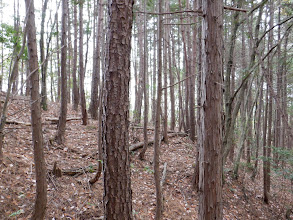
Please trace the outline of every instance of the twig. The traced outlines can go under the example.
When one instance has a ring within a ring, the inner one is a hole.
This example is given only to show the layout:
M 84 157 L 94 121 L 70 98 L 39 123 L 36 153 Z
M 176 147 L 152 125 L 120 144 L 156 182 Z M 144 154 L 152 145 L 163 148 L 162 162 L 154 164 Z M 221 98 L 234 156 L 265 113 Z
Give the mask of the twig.
M 189 13 L 197 13 L 202 14 L 202 11 L 200 10 L 186 10 L 182 11 L 168 12 L 159 13 L 155 12 L 147 12 L 136 10 L 138 11 L 134 11 L 134 13 L 146 14 L 153 15 L 167 15 L 174 14 Z
M 247 9 L 237 8 L 229 6 L 224 6 L 224 9 L 229 10 L 242 12 L 246 12 L 245 13 L 249 11 Z
M 162 90 L 166 89 L 170 87 L 172 87 L 190 78 L 196 75 L 198 73 L 194 73 L 196 74 L 193 74 L 177 82 L 173 84 L 162 88 Z

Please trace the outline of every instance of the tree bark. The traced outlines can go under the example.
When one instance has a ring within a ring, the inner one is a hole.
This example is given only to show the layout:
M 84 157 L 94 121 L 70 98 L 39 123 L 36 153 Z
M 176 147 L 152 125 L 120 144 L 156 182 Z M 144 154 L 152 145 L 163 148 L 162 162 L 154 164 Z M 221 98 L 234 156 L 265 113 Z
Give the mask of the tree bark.
M 174 74 L 172 68 L 172 57 L 173 49 L 175 46 L 172 41 L 172 46 L 171 47 L 170 35 L 172 34 L 170 28 L 168 28 L 168 33 L 166 41 L 169 43 L 168 51 L 168 55 L 169 73 L 170 85 L 173 85 L 174 83 Z M 170 95 L 171 113 L 171 118 L 170 129 L 173 130 L 175 129 L 176 123 L 175 106 L 175 91 L 173 86 L 171 86 L 170 89 Z
M 86 103 L 84 87 L 84 82 L 85 74 L 83 56 L 83 5 L 85 0 L 80 0 L 79 3 L 79 70 L 80 94 L 80 100 L 82 116 L 82 123 L 83 125 L 87 125 L 88 115 L 87 117 Z
M 58 144 L 61 144 L 65 142 L 65 130 L 66 126 L 67 108 L 67 71 L 66 73 L 67 65 L 67 26 L 68 0 L 62 0 L 62 28 L 61 45 L 62 49 L 61 50 L 61 103 L 59 119 L 58 125 L 58 129 L 57 133 L 56 140 Z
M 164 83 L 164 87 L 167 87 L 168 85 L 167 78 L 168 80 L 168 71 L 167 69 L 168 65 L 167 60 L 168 62 L 167 49 L 167 33 L 166 28 L 165 26 L 162 30 L 163 40 L 163 63 Z M 163 124 L 163 133 L 164 141 L 167 145 L 168 143 L 168 136 L 167 132 L 168 128 L 168 89 L 165 89 L 163 95 L 164 93 L 164 99 Z M 164 0 L 164 7 L 167 12 L 167 1 L 169 0 Z
M 201 109 L 200 107 L 201 117 L 200 131 L 201 139 L 199 154 L 200 167 L 199 186 L 199 219 L 223 219 L 222 204 L 222 119 L 222 93 L 223 73 L 222 66 L 223 44 L 222 40 L 223 14 L 223 1 L 218 1 L 208 0 L 203 2 L 202 6 L 203 12 L 202 32 L 203 40 L 202 69 L 201 92 Z
M 46 74 L 47 76 L 46 69 L 46 65 L 43 64 L 43 63 L 45 59 L 45 55 L 44 40 L 44 26 L 46 15 L 47 6 L 48 0 L 45 0 L 43 4 L 42 11 L 41 27 L 40 38 L 40 61 L 42 65 L 41 66 L 41 73 L 42 77 L 41 84 L 41 96 L 42 94 L 41 103 L 42 109 L 46 111 L 47 109 L 47 94 L 46 87 L 47 89 L 46 82 Z
M 162 17 L 160 14 L 158 17 L 158 41 L 157 50 L 158 60 L 157 58 L 158 63 L 157 84 L 157 91 L 156 114 L 155 122 L 154 153 L 154 175 L 156 190 L 156 206 L 155 219 L 157 220 L 161 220 L 163 205 L 162 190 L 160 182 L 160 143 L 161 145 L 160 136 L 161 113 L 162 79 L 162 26 Z M 162 13 L 162 1 L 160 0 L 158 2 L 159 13 Z
M 78 109 L 79 99 L 79 95 L 77 79 L 76 75 L 77 69 L 77 43 L 78 33 L 77 16 L 77 3 L 73 2 L 74 12 L 72 13 L 74 13 L 73 18 L 74 16 L 74 45 L 73 62 L 72 76 L 73 84 L 73 97 L 72 95 L 73 101 L 72 99 L 73 104 L 73 108 L 76 112 Z
M 104 178 L 104 219 L 133 219 L 132 207 L 132 203 L 130 171 L 130 158 L 128 145 L 129 143 L 129 92 L 130 70 L 131 37 L 132 21 L 132 16 L 133 1 L 123 1 L 111 0 L 108 2 L 109 16 L 110 16 L 108 26 L 106 56 L 106 66 L 104 78 L 103 111 L 102 127 L 103 141 Z
M 198 36 L 197 43 L 197 48 L 196 46 L 197 52 L 196 63 L 198 63 L 197 68 L 198 72 L 197 77 L 197 105 L 200 106 L 201 104 L 201 99 L 200 95 L 201 89 L 201 80 L 202 72 L 201 74 L 202 65 L 201 61 L 202 57 L 202 43 L 201 38 L 202 34 L 201 29 L 201 21 L 199 17 L 197 19 L 198 23 L 197 32 Z M 198 108 L 196 118 L 197 116 L 196 126 L 197 134 L 196 153 L 195 162 L 195 166 L 193 180 L 193 184 L 196 191 L 200 190 L 199 189 L 199 155 L 200 143 L 203 142 L 199 139 L 201 138 L 200 131 L 201 133 L 200 126 L 201 112 Z M 202 0 L 197 0 L 197 8 L 201 8 L 202 6 Z
M 144 127 L 143 131 L 144 137 L 144 146 L 142 150 L 139 155 L 140 159 L 142 160 L 144 159 L 144 155 L 147 149 L 148 143 L 148 134 L 147 136 L 148 130 L 147 131 L 148 121 L 148 97 L 149 99 L 148 92 L 148 87 L 147 89 L 148 81 L 148 72 L 147 63 L 148 59 L 147 52 L 147 23 L 146 14 L 144 14 L 144 56 L 143 63 L 144 71 L 143 78 L 144 102 Z M 146 1 L 144 1 L 144 11 L 146 11 Z
M 38 66 L 37 46 L 36 39 L 35 17 L 34 10 L 34 0 L 25 0 L 26 10 L 29 14 L 27 24 L 27 41 L 29 65 L 29 69 L 31 73 L 34 72 L 31 76 L 31 110 L 32 132 L 32 136 L 34 152 L 34 156 L 36 177 L 36 197 L 34 210 L 32 218 L 37 220 L 44 219 L 46 209 L 47 199 L 47 191 L 46 170 L 44 156 L 42 131 L 41 118 L 40 99 L 39 94 L 39 75 L 37 70 Z

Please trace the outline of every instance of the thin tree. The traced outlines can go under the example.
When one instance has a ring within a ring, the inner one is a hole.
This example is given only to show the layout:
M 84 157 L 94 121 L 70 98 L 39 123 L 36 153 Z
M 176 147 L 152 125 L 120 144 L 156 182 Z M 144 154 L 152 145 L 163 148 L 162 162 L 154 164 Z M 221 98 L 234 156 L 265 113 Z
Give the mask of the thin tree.
M 208 0 L 202 2 L 203 17 L 202 28 L 203 43 L 202 53 L 202 80 L 200 97 L 201 95 L 200 133 L 199 166 L 200 175 L 199 176 L 199 219 L 222 219 L 222 133 L 222 104 L 222 95 L 223 69 L 222 71 L 223 39 L 222 31 L 223 23 L 223 1 L 218 1 Z
M 80 0 L 79 3 L 79 73 L 80 91 L 80 100 L 82 116 L 82 123 L 83 125 L 87 125 L 88 115 L 87 117 L 86 103 L 84 87 L 84 82 L 85 74 L 83 56 L 83 8 L 84 0 Z
M 148 143 L 147 129 L 148 123 L 148 97 L 149 99 L 148 92 L 148 77 L 147 60 L 148 62 L 147 55 L 147 18 L 146 20 L 147 14 L 144 14 L 144 29 L 143 27 L 144 33 L 144 52 L 143 67 L 144 69 L 143 78 L 144 102 L 144 131 L 143 129 L 144 137 L 144 145 L 142 150 L 139 155 L 139 157 L 142 161 L 144 159 L 144 155 L 147 149 Z M 144 2 L 144 11 L 146 11 L 146 0 Z
M 162 197 L 162 190 L 160 182 L 160 140 L 161 142 L 160 133 L 161 109 L 162 87 L 162 34 L 162 14 L 161 16 L 162 10 L 162 1 L 160 0 L 158 2 L 159 13 L 158 20 L 158 38 L 157 54 L 158 58 L 157 59 L 158 63 L 157 84 L 157 97 L 155 117 L 154 151 L 154 176 L 156 188 L 156 211 L 155 218 L 156 220 L 160 220 L 162 215 L 163 202 Z
M 21 57 L 24 51 L 26 42 L 26 36 L 25 38 L 27 31 L 27 25 L 26 23 L 24 27 L 23 34 L 22 45 L 18 53 L 19 54 L 14 54 L 13 58 L 11 60 L 9 71 L 9 76 L 5 99 L 3 105 L 0 109 L 0 113 L 1 117 L 0 122 L 0 163 L 2 163 L 3 159 L 3 154 L 4 136 L 4 128 L 6 123 L 8 106 L 9 105 L 10 97 L 12 91 L 13 81 L 14 83 L 19 71 L 15 71 L 15 69 L 18 69 L 18 64 Z M 28 22 L 28 13 L 27 13 L 25 21 Z M 14 45 L 14 53 L 16 52 L 15 50 L 16 46 L 21 46 L 19 45 Z
M 144 76 L 144 55 L 143 38 L 144 40 L 143 26 L 140 24 L 143 23 L 143 16 L 142 14 L 138 14 L 137 19 L 137 28 L 138 34 L 137 32 L 138 39 L 137 43 L 138 41 L 139 61 L 139 73 L 137 76 L 136 85 L 137 87 L 135 95 L 134 121 L 137 125 L 138 124 L 141 122 L 142 104 L 143 97 L 144 93 L 144 80 L 143 82 Z
M 43 4 L 42 11 L 41 27 L 40 38 L 40 62 L 43 63 L 45 59 L 45 55 L 44 40 L 44 30 L 46 14 L 48 0 L 45 0 Z M 42 74 L 41 81 L 41 96 L 42 94 L 41 102 L 42 108 L 43 110 L 47 110 L 47 91 L 46 74 L 47 76 L 46 70 L 46 66 L 48 65 L 41 65 L 41 76 Z
M 60 49 L 59 51 L 60 45 L 59 41 L 60 39 L 59 35 L 60 37 L 59 30 L 59 20 L 58 11 L 55 16 L 56 26 L 56 32 L 57 32 L 56 36 L 57 58 L 57 64 L 56 62 L 57 66 L 57 96 L 56 100 L 59 101 L 60 99 L 61 88 L 60 75 Z M 57 0 L 56 3 L 57 5 Z
M 34 5 L 34 0 L 25 0 L 26 9 L 28 14 L 27 29 L 27 43 L 28 51 L 29 69 L 31 74 L 31 115 L 32 133 L 32 137 L 34 153 L 35 168 L 36 176 L 36 197 L 34 210 L 32 218 L 33 220 L 37 220 L 44 219 L 46 209 L 47 199 L 47 191 L 46 170 L 44 156 L 43 142 L 40 105 L 39 84 L 38 63 L 36 36 L 35 20 Z
M 132 15 L 133 1 L 130 0 L 126 1 L 110 0 L 108 3 L 109 17 L 105 63 L 103 106 L 102 132 L 103 136 L 103 151 L 104 173 L 104 219 L 132 219 L 132 197 L 131 190 L 130 167 L 129 142 L 129 91 L 130 69 L 131 36 L 133 13 Z
M 164 100 L 164 104 L 163 119 L 163 138 L 165 143 L 168 144 L 168 103 L 168 89 L 165 89 L 163 95 Z M 168 67 L 167 60 L 168 56 L 167 55 L 167 43 L 166 36 L 167 34 L 166 27 L 164 28 L 162 28 L 162 33 L 164 41 L 163 42 L 163 55 L 164 53 L 163 60 L 163 70 L 164 76 L 163 74 L 164 87 L 167 87 L 168 82 L 167 81 L 168 77 L 167 65 Z M 168 4 L 167 0 L 165 0 L 164 3 L 164 8 L 166 11 L 167 7 L 166 5 Z
M 64 143 L 65 139 L 65 129 L 66 125 L 67 109 L 67 93 L 68 95 L 67 86 L 67 74 L 66 70 L 67 64 L 67 22 L 68 4 L 68 0 L 62 0 L 62 24 L 61 49 L 61 99 L 61 103 L 59 119 L 58 124 L 58 129 L 56 139 L 57 143 L 60 144 Z
M 20 38 L 19 31 L 20 31 L 19 22 L 20 18 L 19 17 L 19 1 L 14 0 L 14 39 L 13 52 L 14 56 L 18 56 L 17 55 L 19 48 L 19 36 Z M 18 87 L 19 69 L 19 63 L 16 63 L 16 67 L 12 70 L 16 72 L 12 74 L 16 75 L 13 81 L 12 93 L 15 94 L 18 92 Z
M 74 16 L 73 14 L 74 20 L 74 43 L 73 62 L 72 76 L 73 84 L 73 93 L 72 100 L 73 104 L 73 108 L 76 112 L 78 109 L 79 99 L 79 95 L 77 79 L 76 73 L 77 71 L 77 53 L 78 55 L 77 48 L 78 33 L 77 14 L 77 4 L 78 3 L 74 2 L 72 3 L 74 8 L 73 10 Z
M 198 71 L 197 78 L 197 105 L 200 106 L 201 104 L 201 99 L 200 95 L 201 89 L 201 74 L 202 76 L 201 69 L 202 65 L 201 64 L 202 53 L 201 34 L 201 22 L 199 22 L 201 18 L 198 17 L 196 20 L 198 23 L 197 31 L 195 30 L 193 31 L 198 33 L 197 46 L 196 48 L 195 46 L 195 50 L 197 50 L 197 57 L 195 58 L 195 62 L 199 64 L 195 66 Z M 199 189 L 199 152 L 201 140 L 200 141 L 201 135 L 198 135 L 197 138 L 196 150 L 195 161 L 195 166 L 193 180 L 193 185 L 195 190 L 198 191 Z M 201 129 L 200 124 L 201 115 L 199 114 L 201 113 L 200 109 L 198 109 L 196 117 L 197 117 L 196 126 L 197 134 L 200 134 Z M 196 3 L 194 1 L 194 9 L 197 8 L 201 8 L 202 2 L 202 0 L 197 0 Z
M 89 111 L 93 119 L 98 119 L 98 115 L 99 97 L 100 79 L 100 72 L 101 52 L 100 50 L 101 46 L 102 34 L 103 28 L 102 30 L 103 14 L 103 5 L 101 1 L 102 0 L 98 1 L 98 9 L 99 9 L 97 17 L 98 21 L 97 22 L 97 28 L 94 39 L 96 40 L 94 55 L 94 68 L 92 78 L 92 84 L 91 99 L 91 103 Z

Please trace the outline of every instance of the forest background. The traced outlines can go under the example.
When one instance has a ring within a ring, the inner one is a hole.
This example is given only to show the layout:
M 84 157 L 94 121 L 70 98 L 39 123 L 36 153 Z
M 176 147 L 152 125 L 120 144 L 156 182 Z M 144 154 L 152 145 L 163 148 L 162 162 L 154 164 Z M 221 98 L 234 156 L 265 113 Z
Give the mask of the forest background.
M 222 184 L 221 172 L 237 180 L 240 176 L 239 169 L 248 173 L 251 179 L 261 178 L 263 190 L 262 200 L 268 204 L 272 198 L 271 182 L 281 179 L 290 198 L 282 208 L 284 213 L 290 217 L 292 192 L 292 139 L 293 107 L 292 22 L 293 18 L 292 1 L 288 0 L 238 1 L 224 1 L 215 17 L 223 23 L 218 22 L 216 26 L 220 31 L 210 31 L 205 23 L 204 4 L 200 1 L 149 1 L 136 1 L 133 7 L 133 20 L 131 44 L 131 58 L 130 103 L 129 108 L 132 128 L 144 130 L 137 142 L 144 141 L 139 157 L 143 160 L 149 138 L 148 130 L 154 130 L 153 136 L 158 137 L 158 128 L 162 129 L 162 139 L 165 144 L 169 144 L 169 133 L 174 131 L 178 135 L 187 135 L 193 144 L 194 162 L 193 177 L 191 182 L 195 190 L 202 189 L 201 180 L 215 179 L 216 185 L 213 189 L 217 195 L 211 203 L 215 204 L 220 197 Z M 108 46 L 106 36 L 109 27 L 108 22 L 107 1 L 68 1 L 67 9 L 63 7 L 65 1 L 44 0 L 35 2 L 36 23 L 41 102 L 43 113 L 52 111 L 48 108 L 52 102 L 61 103 L 57 108 L 60 112 L 59 119 L 47 119 L 58 123 L 58 129 L 55 141 L 59 144 L 66 144 L 65 131 L 67 104 L 78 116 L 77 120 L 81 119 L 82 125 L 87 126 L 93 120 L 99 120 L 97 144 L 100 148 L 101 130 L 102 100 L 107 64 L 106 53 Z M 8 94 L 29 96 L 30 92 L 29 78 L 32 72 L 29 68 L 28 47 L 22 46 L 26 17 L 24 2 L 20 1 L 6 2 L 1 0 L 1 73 L 0 88 Z M 20 122 L 5 119 L 8 95 L 4 101 L 0 128 L 2 147 L 6 122 L 16 124 Z M 204 141 L 209 134 L 204 126 L 220 131 L 212 134 L 211 138 L 220 149 L 205 149 Z M 205 167 L 200 161 L 212 160 L 212 172 L 203 177 Z M 210 100 L 215 100 L 214 107 L 205 112 L 209 105 L 205 105 L 205 93 L 214 95 Z M 213 78 L 205 72 L 210 68 L 215 68 L 210 71 L 216 73 L 213 77 L 220 77 L 212 84 Z M 208 47 L 209 36 L 215 40 L 217 47 Z M 210 117 L 217 116 L 206 122 L 207 113 L 211 113 Z M 200 193 L 202 201 L 198 204 L 204 204 L 204 197 Z M 158 139 L 154 138 L 155 152 Z M 101 160 L 101 149 L 99 149 L 99 160 Z M 15 56 L 22 51 L 21 57 Z M 208 60 L 213 54 L 215 59 Z M 158 173 L 155 168 L 150 172 Z M 62 49 L 67 48 L 67 55 Z M 156 168 L 156 157 L 153 162 Z

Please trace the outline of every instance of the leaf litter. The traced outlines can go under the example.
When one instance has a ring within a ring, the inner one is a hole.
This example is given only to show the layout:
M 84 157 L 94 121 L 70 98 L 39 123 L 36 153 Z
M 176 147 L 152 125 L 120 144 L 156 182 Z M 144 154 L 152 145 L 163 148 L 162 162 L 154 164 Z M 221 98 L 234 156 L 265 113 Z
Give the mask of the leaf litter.
M 6 134 L 4 144 L 4 162 L 0 168 L 0 219 L 29 219 L 32 214 L 35 196 L 35 175 L 31 133 L 31 127 L 22 125 L 8 124 L 5 130 Z M 224 219 L 285 219 L 286 210 L 293 207 L 293 200 L 289 182 L 277 176 L 272 175 L 271 203 L 267 205 L 262 202 L 262 174 L 258 174 L 255 181 L 251 180 L 249 172 L 242 167 L 238 180 L 234 180 L 229 172 L 225 172 L 225 183 L 223 189 L 223 209 Z M 171 137 L 168 145 L 163 142 L 161 146 L 161 170 L 163 170 L 163 164 L 167 162 L 167 170 L 165 183 L 163 187 L 164 203 L 163 219 L 197 219 L 198 203 L 198 194 L 192 187 L 192 178 L 194 170 L 195 146 L 187 137 Z M 92 187 L 88 182 L 96 173 L 92 172 L 86 172 L 77 176 L 64 176 L 57 178 L 48 172 L 47 176 L 48 188 L 48 201 L 45 219 L 103 219 L 103 182 L 101 177 Z M 48 171 L 52 170 L 55 160 L 61 169 L 83 168 L 97 165 L 98 156 L 97 135 L 97 121 L 91 119 L 87 126 L 81 125 L 81 121 L 75 120 L 66 123 L 66 139 L 65 144 L 58 146 L 53 140 L 56 133 L 57 126 L 48 122 L 45 118 L 58 117 L 59 103 L 49 103 L 48 111 L 42 113 L 45 158 Z M 131 171 L 133 210 L 134 219 L 154 219 L 156 199 L 153 171 L 153 148 L 151 144 L 146 152 L 144 162 L 138 159 L 139 150 L 131 152 Z M 18 121 L 30 123 L 30 110 L 19 111 L 30 106 L 27 98 L 21 98 L 13 101 L 9 108 L 8 116 L 20 111 L 17 115 L 12 116 Z M 130 143 L 135 143 L 143 140 L 142 130 L 136 129 L 130 129 Z M 69 104 L 68 109 L 68 117 L 80 117 L 80 113 L 73 111 Z M 153 131 L 148 131 L 149 138 L 153 138 Z M 231 164 L 226 166 L 231 168 Z

